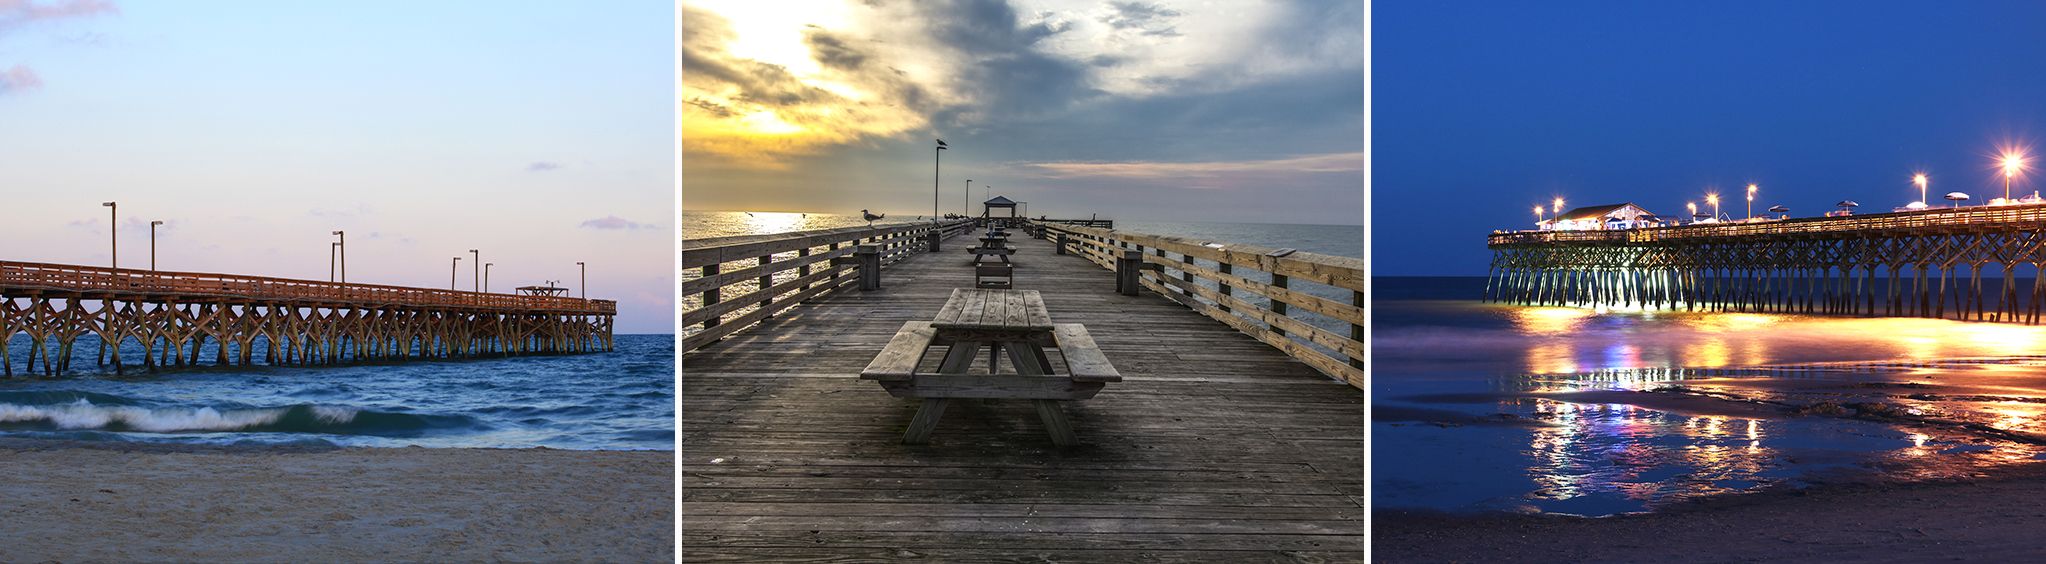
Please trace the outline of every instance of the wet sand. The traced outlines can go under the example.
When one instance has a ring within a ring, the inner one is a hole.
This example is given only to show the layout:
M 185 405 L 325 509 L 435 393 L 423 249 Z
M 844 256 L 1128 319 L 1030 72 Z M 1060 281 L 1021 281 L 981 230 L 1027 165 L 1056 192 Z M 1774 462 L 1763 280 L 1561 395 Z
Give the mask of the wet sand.
M 1721 497 L 1672 506 L 1654 513 L 1595 518 L 1542 515 L 1491 514 L 1479 516 L 1381 510 L 1372 516 L 1372 560 L 1379 562 L 1805 562 L 2041 561 L 2046 558 L 2046 543 L 2037 534 L 2046 524 L 2046 469 L 2028 467 L 1974 480 L 1879 484 L 1844 484 Z
M 475 561 L 479 560 L 667 562 L 674 558 L 672 451 L 605 451 L 393 448 L 241 447 L 104 444 L 0 439 L 0 561 Z

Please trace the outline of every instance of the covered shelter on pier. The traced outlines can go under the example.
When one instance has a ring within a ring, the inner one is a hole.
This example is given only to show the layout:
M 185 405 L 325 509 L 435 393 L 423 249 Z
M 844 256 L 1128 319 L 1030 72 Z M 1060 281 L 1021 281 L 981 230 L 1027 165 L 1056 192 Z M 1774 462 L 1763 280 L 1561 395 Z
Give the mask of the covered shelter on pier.
M 1016 219 L 1017 203 L 1003 196 L 997 196 L 984 202 L 983 218 L 992 218 L 991 213 L 994 208 L 1005 208 L 1009 211 L 1007 218 Z
M 1538 223 L 1542 229 L 1557 230 L 1586 230 L 1627 229 L 1660 225 L 1660 218 L 1633 203 L 1620 203 L 1579 207 L 1560 214 L 1551 220 Z

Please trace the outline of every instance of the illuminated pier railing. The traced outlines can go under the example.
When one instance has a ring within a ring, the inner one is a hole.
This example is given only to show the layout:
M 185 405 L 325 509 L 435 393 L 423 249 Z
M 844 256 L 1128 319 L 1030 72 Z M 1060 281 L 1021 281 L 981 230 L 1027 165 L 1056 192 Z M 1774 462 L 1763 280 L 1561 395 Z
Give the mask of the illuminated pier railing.
M 2046 261 L 2046 204 L 2022 204 L 1933 209 L 1877 214 L 1612 230 L 1499 232 L 1487 237 L 1494 254 L 1484 299 L 1530 305 L 1637 307 L 1659 309 L 1885 316 L 1913 316 L 2038 324 L 2046 297 L 2046 276 L 2039 276 Z M 2001 287 L 1984 288 L 1984 273 L 2001 275 Z M 2030 288 L 2020 291 L 2019 275 L 2031 276 Z

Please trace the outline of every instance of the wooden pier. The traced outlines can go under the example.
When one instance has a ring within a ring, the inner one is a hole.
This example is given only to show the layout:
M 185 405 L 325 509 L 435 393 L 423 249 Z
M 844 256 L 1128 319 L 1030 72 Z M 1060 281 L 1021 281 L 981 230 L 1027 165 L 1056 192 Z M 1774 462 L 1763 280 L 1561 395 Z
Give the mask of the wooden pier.
M 2046 301 L 2046 276 L 2038 276 L 2046 259 L 2046 204 L 1931 209 L 1895 213 L 1614 230 L 1505 232 L 1492 234 L 1487 242 L 1494 253 L 1484 299 L 1526 305 L 1637 307 L 1654 309 L 1881 316 L 1908 316 L 2037 324 Z M 2019 274 L 2032 275 L 2030 288 L 2020 291 Z M 1985 273 L 2002 280 L 1994 288 L 1984 287 Z
M 31 345 L 26 370 L 33 372 L 40 357 L 45 375 L 62 374 L 68 367 L 79 336 L 99 336 L 102 360 L 108 351 L 118 372 L 123 365 L 120 344 L 132 342 L 143 349 L 142 367 L 194 365 L 208 339 L 215 342 L 215 364 L 252 364 L 260 347 L 263 363 L 274 365 L 330 364 L 351 361 L 605 351 L 612 350 L 616 302 L 553 296 L 517 295 L 204 273 L 175 272 L 0 261 L 0 365 L 13 375 L 9 344 L 17 333 L 26 334 Z
M 684 304 L 685 350 L 682 361 L 683 559 L 690 561 L 1082 561 L 1359 562 L 1363 553 L 1363 410 L 1360 371 L 1313 342 L 1343 335 L 1287 316 L 1289 300 L 1362 322 L 1361 308 L 1285 289 L 1232 275 L 1233 291 L 1187 282 L 1187 276 L 1228 273 L 1227 260 L 1361 286 L 1361 261 L 1299 253 L 1290 260 L 1257 248 L 1229 249 L 1076 226 L 1046 226 L 1014 241 L 1015 288 L 1039 291 L 1053 322 L 1083 324 L 1123 381 L 1067 408 L 1078 446 L 1055 447 L 1030 401 L 958 399 L 924 445 L 901 442 L 919 404 L 857 377 L 907 321 L 932 321 L 955 289 L 975 286 L 970 244 L 945 240 L 974 226 L 934 225 L 684 242 L 685 288 L 699 293 L 738 283 L 753 291 L 732 299 L 700 295 Z M 817 256 L 840 251 L 839 272 L 795 272 L 793 264 L 834 264 Z M 1114 266 L 1122 255 L 1145 290 L 1125 289 Z M 1252 288 L 1280 297 L 1276 305 L 1253 303 Z M 733 301 L 747 304 L 715 314 L 690 314 Z M 743 268 L 744 277 L 689 284 Z M 860 290 L 861 271 L 872 271 L 877 287 Z M 1210 294 L 1227 298 L 1220 306 L 1198 297 Z M 1160 245 L 1192 254 L 1157 254 Z M 1305 349 L 1324 358 L 1304 362 Z M 1234 324 L 1208 315 L 1236 315 Z

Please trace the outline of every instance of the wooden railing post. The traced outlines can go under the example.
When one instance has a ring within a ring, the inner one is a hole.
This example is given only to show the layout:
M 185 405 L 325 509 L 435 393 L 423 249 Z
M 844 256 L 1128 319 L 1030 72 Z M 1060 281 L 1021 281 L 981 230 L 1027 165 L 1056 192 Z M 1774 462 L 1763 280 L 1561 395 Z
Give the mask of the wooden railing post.
M 1226 296 L 1232 296 L 1233 287 L 1222 280 L 1217 280 L 1218 290 L 1221 295 Z M 1233 265 L 1225 261 L 1218 261 L 1218 269 L 1221 274 L 1228 275 L 1233 274 Z M 1221 303 L 1221 300 L 1217 300 L 1217 305 L 1221 312 L 1228 313 L 1232 311 L 1230 307 L 1225 303 Z
M 1287 311 L 1287 304 L 1279 299 L 1267 297 L 1269 305 L 1268 309 L 1282 316 L 1286 315 Z M 1284 289 L 1288 288 L 1288 283 L 1289 277 L 1275 273 L 1271 275 L 1272 280 L 1271 285 L 1276 288 Z M 1274 334 L 1282 336 L 1286 334 L 1284 329 L 1276 325 L 1267 323 L 1268 327 Z
M 1116 263 L 1116 277 L 1118 293 L 1128 296 L 1135 296 L 1139 294 L 1141 268 L 1144 263 L 1143 252 L 1139 250 L 1125 249 L 1118 257 Z
M 880 249 L 878 245 L 867 244 L 857 246 L 854 255 L 858 259 L 859 279 L 859 288 L 864 291 L 879 290 L 881 286 L 880 259 Z
M 758 290 L 763 292 L 772 286 L 773 282 L 773 272 L 769 271 L 758 278 Z M 766 295 L 759 303 L 759 307 L 766 309 L 773 303 L 773 295 Z M 769 265 L 772 261 L 772 255 L 766 255 L 758 257 L 758 265 L 763 266 Z M 769 317 L 773 316 L 770 312 Z
M 926 238 L 927 252 L 936 253 L 941 251 L 941 245 L 940 243 L 943 232 L 943 228 L 934 228 L 927 233 Z
M 720 302 L 721 287 L 713 287 L 702 292 L 702 307 L 707 307 Z M 702 277 L 714 277 L 720 273 L 720 265 L 715 263 L 703 266 Z M 719 325 L 721 321 L 718 317 L 713 317 L 704 321 L 704 328 L 708 329 Z
M 1067 246 L 1069 245 L 1069 241 L 1067 233 L 1063 231 L 1060 231 L 1057 236 L 1057 244 L 1056 255 L 1064 255 L 1068 254 Z
M 1351 328 L 1350 335 L 1352 340 L 1360 343 L 1364 342 L 1364 326 L 1356 324 L 1351 324 Z M 1352 291 L 1353 296 L 1352 303 L 1360 309 L 1364 307 L 1364 293 L 1360 291 Z M 1350 366 L 1362 369 L 1364 364 L 1363 359 L 1353 358 L 1350 361 Z

